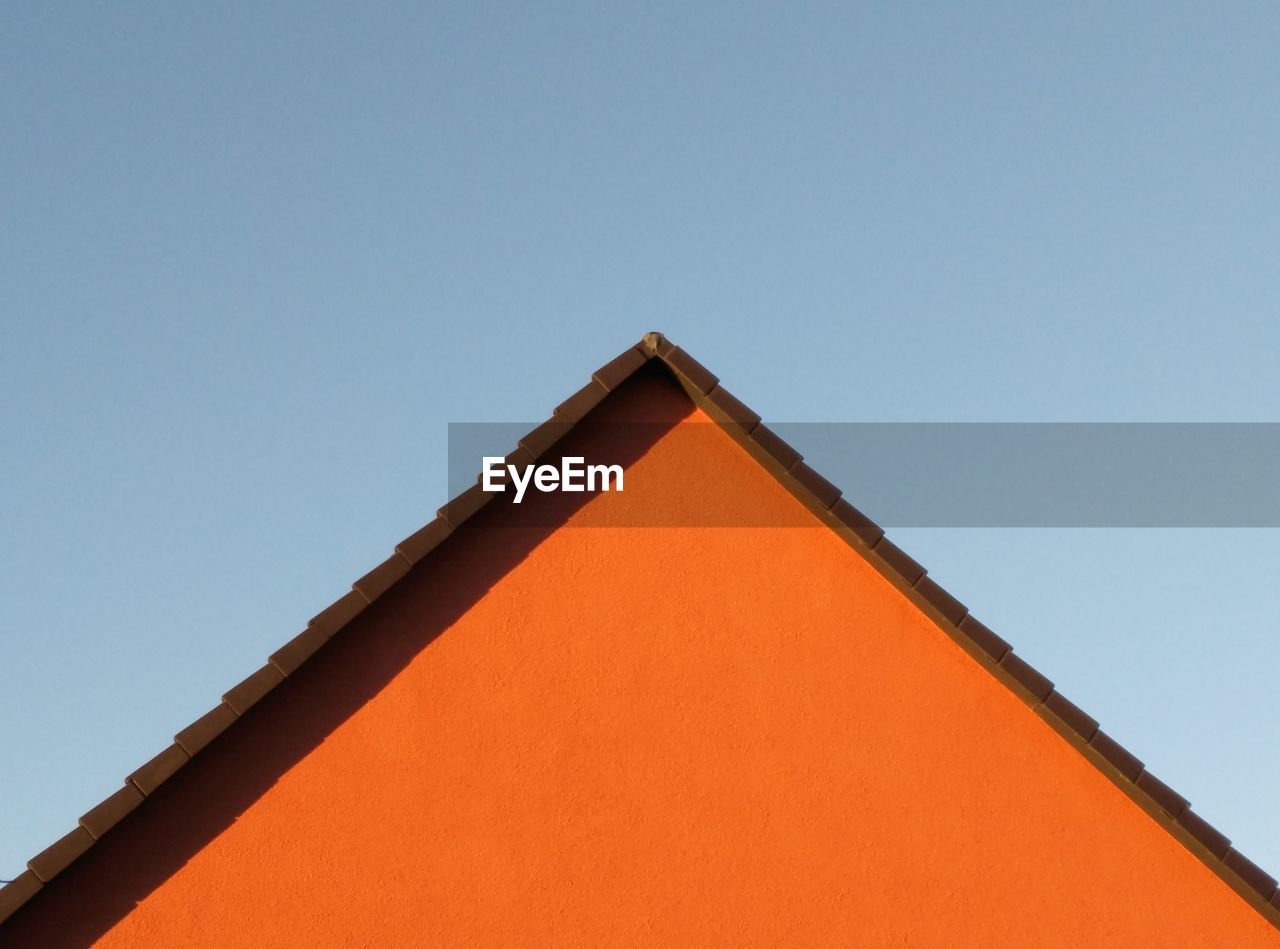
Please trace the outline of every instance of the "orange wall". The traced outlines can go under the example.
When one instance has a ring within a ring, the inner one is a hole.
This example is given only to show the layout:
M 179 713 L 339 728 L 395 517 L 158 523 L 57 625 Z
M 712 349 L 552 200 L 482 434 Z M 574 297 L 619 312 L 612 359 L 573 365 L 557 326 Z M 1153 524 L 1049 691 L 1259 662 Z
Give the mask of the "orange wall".
M 464 529 L 14 918 L 13 935 L 53 946 L 101 937 L 102 946 L 598 946 L 689 945 L 878 946 L 1280 946 L 1280 935 L 835 537 L 820 527 L 755 529 L 578 527 L 553 532 L 477 526 Z M 718 432 L 713 443 L 665 436 L 630 467 L 624 495 L 603 495 L 572 515 L 571 523 L 606 525 L 628 506 L 750 505 L 791 517 L 796 502 Z M 688 416 L 688 402 L 655 379 L 627 387 L 660 417 Z

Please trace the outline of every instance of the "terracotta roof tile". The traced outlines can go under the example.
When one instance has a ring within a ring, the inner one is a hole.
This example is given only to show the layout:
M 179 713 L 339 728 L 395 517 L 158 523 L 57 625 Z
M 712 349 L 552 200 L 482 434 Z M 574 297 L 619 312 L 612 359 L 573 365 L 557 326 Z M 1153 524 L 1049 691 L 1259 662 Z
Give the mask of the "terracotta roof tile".
M 1139 776 L 1136 783 L 1151 799 L 1173 818 L 1178 818 L 1189 807 L 1189 802 L 1184 798 L 1172 790 L 1169 786 L 1149 772 L 1144 770 Z
M 396 553 L 367 573 L 352 585 L 370 604 L 383 594 L 409 571 L 411 565 L 407 559 Z
M 1265 900 L 1269 900 L 1276 891 L 1277 880 L 1265 872 L 1252 861 L 1245 857 L 1233 848 L 1230 848 L 1223 859 L 1224 863 Z
M 609 391 L 606 387 L 594 380 L 587 384 L 555 408 L 553 414 L 555 421 L 567 424 L 573 424 L 581 420 L 586 414 L 597 406 L 607 395 Z
M 221 703 L 175 735 L 175 741 L 189 756 L 193 756 L 204 748 L 236 720 L 237 716 L 233 709 L 225 703 Z
M 1191 810 L 1187 809 L 1177 818 L 1177 823 L 1217 858 L 1222 859 L 1230 847 L 1230 839 L 1214 828 Z
M 1144 769 L 1143 762 L 1125 749 L 1103 731 L 1097 731 L 1089 744 L 1109 763 L 1114 767 L 1125 777 L 1135 782 Z
M 180 745 L 172 744 L 130 775 L 127 780 L 135 785 L 146 795 L 151 794 L 191 759 Z
M 802 457 L 800 453 L 782 439 L 767 426 L 763 424 L 758 424 L 751 434 L 751 440 L 768 455 L 785 471 L 790 470 Z
M 144 796 L 134 784 L 127 784 L 93 808 L 80 818 L 79 825 L 86 829 L 95 840 L 99 839 L 122 819 L 134 810 L 143 800 Z
M 2 923 L 22 906 L 42 888 L 43 882 L 35 873 L 28 869 L 6 885 L 0 888 L 0 923 Z
M 504 463 L 508 465 L 515 465 L 518 467 L 525 467 L 538 461 L 528 450 L 519 445 L 504 457 Z M 477 484 L 483 479 L 483 470 L 477 473 Z
M 317 628 L 327 637 L 331 637 L 366 608 L 369 603 L 358 591 L 352 590 L 315 616 L 309 621 L 308 626 Z
M 812 494 L 821 506 L 826 509 L 830 509 L 840 497 L 841 490 L 801 460 L 797 460 L 793 465 L 789 473 L 805 490 Z
M 288 676 L 328 641 L 322 629 L 310 625 L 306 630 L 296 636 L 269 657 L 269 662 L 277 668 L 283 676 Z
M 472 486 L 451 500 L 442 508 L 438 512 L 438 516 L 443 517 L 455 530 L 462 523 L 476 513 L 497 496 L 495 492 L 484 492 L 479 484 Z
M 625 351 L 603 366 L 594 373 L 592 379 L 607 390 L 611 390 L 615 388 L 647 362 L 649 356 L 637 345 Z
M 269 663 L 241 681 L 223 696 L 223 701 L 239 716 L 243 716 L 247 710 L 255 704 L 284 679 L 284 674 L 275 666 Z
M 94 838 L 84 827 L 78 826 L 28 862 L 28 868 L 46 884 L 50 881 L 93 844 Z
M 1006 673 L 1031 697 L 1033 706 L 1044 702 L 1053 690 L 1053 683 L 1018 656 L 1011 651 L 1004 656 L 997 666 Z
M 847 527 L 868 547 L 874 547 L 879 540 L 884 536 L 884 531 L 873 521 L 842 497 L 831 508 L 831 512 L 841 524 Z
M 568 432 L 571 425 L 554 417 L 536 427 L 519 440 L 518 445 L 528 451 L 535 459 L 540 458 L 545 453 Z
M 415 564 L 438 546 L 452 531 L 447 521 L 438 517 L 398 544 L 395 549 L 402 556 L 411 564 Z
M 931 578 L 926 575 L 920 578 L 915 586 L 916 590 L 936 609 L 950 622 L 958 625 L 967 613 L 967 607 L 944 589 Z
M 872 549 L 885 564 L 904 579 L 911 586 L 915 586 L 925 574 L 925 569 L 886 537 L 882 536 Z
M 668 365 L 686 378 L 693 385 L 704 394 L 710 393 L 716 386 L 719 378 L 695 359 L 678 347 L 674 347 L 665 354 L 664 358 Z
M 977 647 L 994 661 L 998 663 L 1011 649 L 1010 645 L 981 622 L 976 620 L 971 614 L 966 616 L 959 624 L 959 628 Z
M 722 386 L 717 385 L 708 396 L 708 401 L 733 423 L 739 427 L 744 433 L 749 434 L 758 426 L 761 420 L 760 416 L 745 405 Z
M 1087 744 L 1097 732 L 1099 726 L 1098 722 L 1057 691 L 1053 691 L 1045 699 L 1043 703 L 1045 709 L 1055 716 L 1072 731 L 1079 735 Z

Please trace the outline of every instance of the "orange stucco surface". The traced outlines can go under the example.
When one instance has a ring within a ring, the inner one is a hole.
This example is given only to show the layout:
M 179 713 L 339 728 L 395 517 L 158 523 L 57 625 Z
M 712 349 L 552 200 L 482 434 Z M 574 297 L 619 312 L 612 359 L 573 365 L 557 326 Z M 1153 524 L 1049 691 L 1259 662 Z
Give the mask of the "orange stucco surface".
M 791 515 L 798 504 L 727 438 L 679 438 L 700 415 L 663 381 L 642 378 L 627 387 L 614 412 L 643 408 L 682 421 L 630 464 L 624 494 L 596 496 L 553 532 L 497 526 L 501 511 L 460 532 L 101 843 L 17 917 L 13 935 L 50 940 L 100 937 L 101 946 L 797 946 L 1278 947 L 1280 934 L 928 620 L 851 549 L 825 528 L 609 527 L 630 504 L 681 510 L 748 505 Z

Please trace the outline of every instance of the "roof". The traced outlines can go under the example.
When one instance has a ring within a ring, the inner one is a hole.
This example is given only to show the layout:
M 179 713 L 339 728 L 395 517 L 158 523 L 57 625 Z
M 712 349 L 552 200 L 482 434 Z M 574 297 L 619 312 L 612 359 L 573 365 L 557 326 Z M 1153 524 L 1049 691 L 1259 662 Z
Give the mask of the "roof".
M 543 455 L 616 388 L 642 368 L 653 363 L 671 373 L 691 399 L 802 504 L 869 563 L 990 674 L 1028 706 L 1099 771 L 1273 925 L 1280 929 L 1280 895 L 1276 880 L 1231 846 L 1230 840 L 1194 813 L 1186 800 L 1145 769 L 1142 762 L 1099 728 L 1098 722 L 1057 691 L 1050 680 L 1019 657 L 1007 642 L 970 614 L 965 606 L 928 576 L 926 570 L 885 536 L 885 532 L 841 496 L 841 491 L 806 464 L 800 454 L 761 422 L 761 417 L 726 390 L 711 371 L 659 333 L 651 333 L 592 374 L 591 380 L 557 407 L 550 418 L 523 437 L 507 461 L 530 464 Z M 455 530 L 495 497 L 476 484 L 449 501 L 432 521 L 397 545 L 393 554 L 354 583 L 352 589 L 310 620 L 305 629 L 274 652 L 265 664 L 227 692 L 217 706 L 180 731 L 172 744 L 125 778 L 124 786 L 82 816 L 74 829 L 30 860 L 27 871 L 0 890 L 0 924 L 61 873 L 258 702 L 326 645 L 331 638 L 393 586 Z

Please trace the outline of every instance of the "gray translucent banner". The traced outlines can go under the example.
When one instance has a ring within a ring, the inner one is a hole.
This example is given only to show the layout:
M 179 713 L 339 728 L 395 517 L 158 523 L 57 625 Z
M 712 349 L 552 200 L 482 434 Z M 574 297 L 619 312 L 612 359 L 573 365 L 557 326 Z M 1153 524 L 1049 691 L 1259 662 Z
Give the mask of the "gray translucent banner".
M 845 498 L 883 527 L 1280 527 L 1280 423 L 783 423 L 769 427 L 799 451 L 813 468 L 843 490 Z M 729 439 L 716 425 L 686 421 L 677 426 L 658 423 L 585 423 L 571 429 L 539 462 L 553 463 L 570 451 L 589 463 L 621 464 L 631 477 L 624 490 L 642 491 L 643 459 L 662 440 L 667 450 L 699 451 L 692 443 L 700 438 Z M 476 483 L 484 456 L 507 456 L 534 425 L 513 423 L 457 423 L 449 425 L 449 492 L 452 497 Z M 723 526 L 770 526 L 780 523 L 776 513 L 753 514 L 751 508 L 719 510 L 704 523 L 693 504 L 677 505 L 684 523 Z M 651 519 L 637 509 L 629 518 L 638 524 L 671 524 L 656 510 Z M 682 485 L 685 494 L 717 490 L 716 486 Z M 670 440 L 678 434 L 688 445 L 673 450 Z

